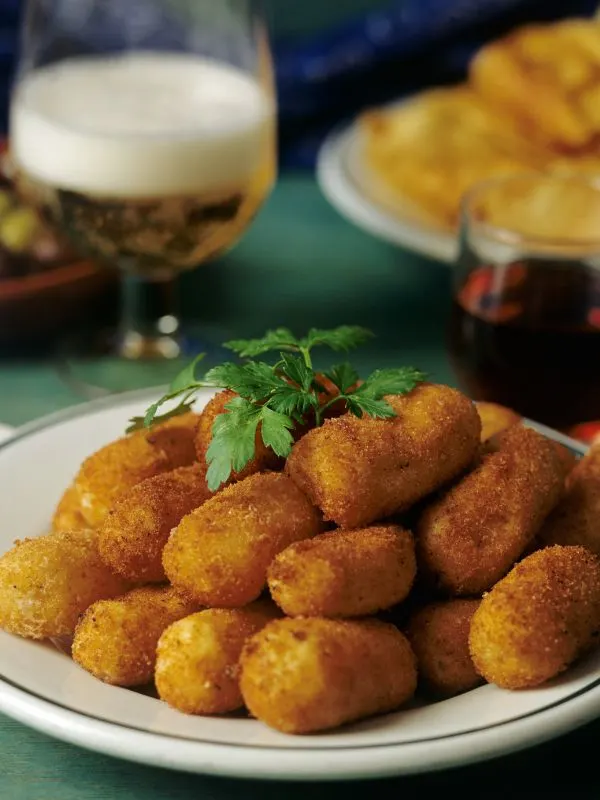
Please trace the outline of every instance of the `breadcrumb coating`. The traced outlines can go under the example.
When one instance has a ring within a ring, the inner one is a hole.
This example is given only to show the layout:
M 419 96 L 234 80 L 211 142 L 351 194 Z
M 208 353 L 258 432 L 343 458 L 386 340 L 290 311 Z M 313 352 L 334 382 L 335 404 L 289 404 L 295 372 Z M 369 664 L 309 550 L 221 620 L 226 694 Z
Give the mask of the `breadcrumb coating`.
M 305 618 L 276 620 L 270 623 L 246 643 L 241 658 L 241 688 L 245 703 L 251 713 L 269 726 L 286 733 L 303 734 L 326 730 L 357 719 L 394 710 L 406 702 L 414 693 L 417 680 L 415 657 L 406 637 L 391 625 L 373 620 L 340 620 Z
M 391 419 L 379 420 L 368 417 L 358 418 L 350 414 L 326 421 L 324 425 L 309 432 L 295 444 L 287 461 L 286 471 L 308 497 L 323 511 L 325 518 L 344 528 L 359 528 L 406 509 L 456 476 L 470 465 L 478 453 L 481 426 L 478 414 L 472 402 L 457 390 L 444 386 L 422 384 L 406 395 L 386 397 L 397 416 Z
M 472 620 L 470 634 L 470 650 L 476 669 L 487 681 L 507 689 L 517 689 L 536 686 L 558 675 L 593 645 L 597 644 L 600 627 L 600 559 L 581 546 L 557 546 L 535 552 L 522 561 L 484 597 Z
M 484 456 L 478 466 L 425 510 L 417 526 L 417 556 L 420 569 L 429 575 L 441 589 L 453 595 L 477 595 L 488 589 L 508 571 L 533 540 L 547 515 L 559 501 L 564 491 L 565 468 L 552 443 L 540 434 L 521 425 L 515 425 L 498 436 L 498 450 Z
M 413 535 L 399 526 L 391 524 L 350 531 L 336 530 L 291 545 L 275 557 L 268 570 L 268 584 L 272 597 L 288 616 L 348 617 L 369 615 L 399 603 L 408 595 L 416 575 L 416 563 Z

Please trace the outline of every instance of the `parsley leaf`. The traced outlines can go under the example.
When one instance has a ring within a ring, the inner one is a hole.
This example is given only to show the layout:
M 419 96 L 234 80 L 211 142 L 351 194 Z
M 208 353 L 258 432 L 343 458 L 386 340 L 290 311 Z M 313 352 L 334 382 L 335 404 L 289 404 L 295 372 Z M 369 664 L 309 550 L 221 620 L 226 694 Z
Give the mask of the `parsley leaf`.
M 300 388 L 292 384 L 287 384 L 275 390 L 269 399 L 266 404 L 269 408 L 280 413 L 292 416 L 299 421 L 304 413 L 313 408 L 318 407 L 319 402 L 317 397 L 312 393 L 303 392 Z
M 426 374 L 412 367 L 404 367 L 402 368 L 392 368 L 376 370 L 366 379 L 362 385 L 356 388 L 354 395 L 369 397 L 376 400 L 386 395 L 401 395 L 409 392 L 426 379 Z
M 384 400 L 376 400 L 367 396 L 360 396 L 356 393 L 352 393 L 346 397 L 346 403 L 349 411 L 359 418 L 365 414 L 373 418 L 387 419 L 396 416 L 395 412 L 391 406 Z
M 359 376 L 356 371 L 348 362 L 333 366 L 325 375 L 339 390 L 343 394 L 344 394 L 359 381 Z
M 239 396 L 225 405 L 226 411 L 216 416 L 212 430 L 212 439 L 207 452 L 207 484 L 210 490 L 214 491 L 231 476 L 232 471 L 239 472 L 254 458 L 257 427 L 261 423 L 261 434 L 264 444 L 272 449 L 279 457 L 287 457 L 294 441 L 291 432 L 295 423 L 289 416 L 275 411 L 265 406 L 258 406 Z
M 261 407 L 261 434 L 264 444 L 269 447 L 280 457 L 288 457 L 294 440 L 290 431 L 294 428 L 294 422 L 288 415 L 274 411 L 266 406 Z
M 180 392 L 189 390 L 192 386 L 202 386 L 204 382 L 196 380 L 196 371 L 198 364 L 204 359 L 205 354 L 201 353 L 174 378 L 168 389 L 168 394 L 172 395 L 179 394 Z
M 300 347 L 309 350 L 318 346 L 327 346 L 335 351 L 347 351 L 353 349 L 366 342 L 369 338 L 373 337 L 373 333 L 368 329 L 358 326 L 350 326 L 344 325 L 331 330 L 314 329 L 310 329 L 308 335 L 300 341 Z
M 281 353 L 281 359 L 278 363 L 275 368 L 279 370 L 288 378 L 305 392 L 308 392 L 314 379 L 314 371 L 308 367 L 304 359 L 300 356 L 285 353 Z
M 202 381 L 198 381 L 195 376 L 197 366 L 206 354 L 200 354 L 177 375 L 171 383 L 166 394 L 147 409 L 144 415 L 130 418 L 126 433 L 130 433 L 149 427 L 154 424 L 159 424 L 172 418 L 189 412 L 193 405 L 192 398 L 197 389 L 207 385 Z M 159 408 L 167 402 L 183 396 L 178 405 L 163 414 L 158 414 Z
M 275 373 L 272 366 L 264 362 L 248 362 L 244 364 L 236 364 L 227 362 L 206 372 L 205 380 L 213 386 L 229 389 L 243 397 L 254 402 L 262 402 L 275 390 L 287 383 Z
M 167 396 L 159 401 L 151 405 L 143 416 L 135 416 L 129 419 L 129 424 L 126 430 L 127 434 L 140 430 L 147 429 L 153 424 L 159 424 L 177 416 L 187 413 L 192 410 L 194 401 L 191 398 L 195 392 L 195 388 L 192 392 L 186 394 L 179 404 L 170 410 L 160 415 L 157 414 L 158 409 L 166 400 L 170 399 L 174 396 Z
M 356 415 L 384 419 L 395 416 L 394 410 L 384 399 L 386 395 L 405 394 L 426 378 L 423 373 L 411 367 L 395 369 L 376 370 L 361 384 L 356 370 L 347 362 L 332 367 L 320 381 L 311 361 L 311 348 L 327 346 L 336 351 L 346 351 L 362 343 L 372 336 L 371 332 L 358 326 L 340 326 L 332 330 L 311 329 L 305 337 L 298 339 L 287 327 L 270 330 L 260 339 L 232 340 L 224 345 L 247 360 L 243 363 L 227 362 L 211 369 L 200 379 L 196 374 L 202 354 L 174 378 L 166 394 L 147 409 L 145 416 L 131 418 L 128 432 L 144 428 L 186 412 L 192 408 L 194 395 L 201 386 L 228 389 L 237 394 L 213 422 L 211 443 L 207 451 L 207 483 L 214 491 L 231 476 L 232 471 L 240 472 L 254 456 L 258 425 L 263 443 L 281 457 L 288 456 L 294 442 L 293 433 L 296 424 L 305 424 L 310 420 L 317 426 L 321 424 L 327 410 L 335 404 L 345 402 L 347 410 Z M 252 360 L 257 356 L 273 350 L 278 351 L 279 359 L 274 366 L 263 361 Z M 163 414 L 158 413 L 164 403 L 178 399 L 178 404 Z M 325 382 L 334 384 L 339 392 L 334 395 L 321 386 Z
M 288 349 L 299 350 L 299 342 L 289 329 L 282 327 L 274 330 L 270 330 L 262 337 L 257 339 L 241 340 L 234 340 L 224 343 L 224 347 L 233 351 L 243 358 L 253 358 L 264 353 L 275 350 Z
M 239 397 L 230 401 L 225 407 L 227 411 L 216 416 L 212 429 L 212 439 L 207 451 L 206 458 L 208 466 L 207 475 L 207 483 L 210 490 L 215 491 L 220 485 L 228 480 L 232 471 L 240 472 L 254 456 L 256 431 L 263 407 L 254 405 L 246 399 Z

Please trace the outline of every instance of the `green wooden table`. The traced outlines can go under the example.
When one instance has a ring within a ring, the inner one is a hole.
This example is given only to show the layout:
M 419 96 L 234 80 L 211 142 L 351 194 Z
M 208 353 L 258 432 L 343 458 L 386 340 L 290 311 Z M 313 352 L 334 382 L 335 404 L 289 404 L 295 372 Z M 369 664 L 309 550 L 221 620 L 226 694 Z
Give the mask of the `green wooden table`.
M 258 334 L 269 326 L 284 324 L 301 331 L 311 325 L 324 327 L 344 323 L 370 326 L 378 336 L 356 359 L 362 369 L 397 363 L 418 365 L 442 383 L 454 381 L 444 353 L 444 332 L 450 286 L 449 268 L 385 245 L 344 222 L 324 200 L 310 177 L 289 175 L 283 177 L 264 211 L 242 243 L 224 259 L 185 278 L 183 297 L 185 316 L 215 342 L 227 337 Z M 432 775 L 356 784 L 286 785 L 191 776 L 138 766 L 90 753 L 50 739 L 0 716 L 0 800 L 233 800 L 289 798 L 334 799 L 366 793 L 405 800 L 435 793 L 440 797 L 467 795 L 474 798 L 519 797 L 600 798 L 600 775 L 595 760 L 600 723 L 593 724 L 543 746 L 485 764 Z M 19 424 L 82 400 L 61 382 L 51 362 L 27 361 L 0 362 L 0 422 Z M 99 367 L 99 373 L 118 369 L 111 363 Z M 152 369 L 147 375 L 149 385 L 158 382 Z

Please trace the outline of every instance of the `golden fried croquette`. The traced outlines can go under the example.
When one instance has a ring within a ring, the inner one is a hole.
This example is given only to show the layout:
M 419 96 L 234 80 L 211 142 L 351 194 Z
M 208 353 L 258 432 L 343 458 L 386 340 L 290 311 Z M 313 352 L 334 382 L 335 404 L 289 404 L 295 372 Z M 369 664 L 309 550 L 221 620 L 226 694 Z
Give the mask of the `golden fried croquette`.
M 83 530 L 73 531 L 57 531 L 36 539 L 17 541 L 13 548 L 0 557 L 0 627 L 12 633 L 28 638 L 40 639 L 54 637 L 68 637 L 73 633 L 79 616 L 95 601 L 120 595 L 131 586 L 110 570 L 100 558 L 95 531 Z
M 281 473 L 266 473 L 253 475 L 226 488 L 184 518 L 173 531 L 163 551 L 163 567 L 171 583 L 197 600 L 200 604 L 215 607 L 233 607 L 242 606 L 258 598 L 265 586 L 267 569 L 274 557 L 293 542 L 308 538 L 320 532 L 323 528 L 320 514 L 290 479 Z
M 64 492 L 55 510 L 52 520 L 52 530 L 57 531 L 66 531 L 82 529 L 89 529 L 89 525 L 83 516 L 80 505 L 79 496 L 75 486 L 72 483 Z
M 481 420 L 481 441 L 485 442 L 495 435 L 505 430 L 522 419 L 520 415 L 505 406 L 490 402 L 478 401 L 475 405 Z
M 235 609 L 206 609 L 175 622 L 164 631 L 158 642 L 155 681 L 160 698 L 181 712 L 191 714 L 220 714 L 236 710 L 244 705 L 239 686 L 239 661 L 242 649 L 247 639 L 263 628 L 267 623 L 280 615 L 276 606 L 269 602 L 260 600 L 243 608 Z
M 556 676 L 598 641 L 597 637 L 600 629 L 600 559 L 581 546 L 556 546 L 535 552 L 522 561 L 484 597 L 471 622 L 470 650 L 476 669 L 487 681 L 507 689 L 519 689 L 538 685 Z
M 413 535 L 398 525 L 389 524 L 351 531 L 340 530 L 326 533 L 292 544 L 278 555 L 268 569 L 268 584 L 272 597 L 288 616 L 348 617 L 369 615 L 397 604 L 407 597 L 416 575 L 416 565 Z
M 273 728 L 288 733 L 300 734 L 321 731 L 375 714 L 395 710 L 414 694 L 417 679 L 415 658 L 407 639 L 394 626 L 374 620 L 337 620 L 314 618 L 298 618 L 273 621 L 247 641 L 242 654 L 240 686 L 246 706 L 253 715 Z
M 195 459 L 193 440 L 198 416 L 190 413 L 170 420 L 153 428 L 138 431 L 110 443 L 93 454 L 84 461 L 75 479 L 75 486 L 78 494 L 81 512 L 89 526 L 96 527 L 100 524 L 117 498 L 124 492 L 145 479 L 192 463 Z
M 557 442 L 552 442 L 559 457 L 563 463 L 567 483 L 570 474 L 578 462 L 577 456 L 567 447 Z
M 470 690 L 483 681 L 475 669 L 469 651 L 469 635 L 471 619 L 480 602 L 480 599 L 454 599 L 448 601 L 436 602 L 418 610 L 410 619 L 406 633 L 416 657 L 419 682 L 427 693 L 438 696 L 448 697 Z
M 591 449 L 572 470 L 567 479 L 567 490 L 564 497 L 545 522 L 540 533 L 541 542 L 548 544 L 582 545 L 600 557 L 600 445 Z
M 293 448 L 286 465 L 287 472 L 302 490 L 323 512 L 326 518 L 345 528 L 357 528 L 404 510 L 457 475 L 473 461 L 479 449 L 480 421 L 473 403 L 457 390 L 444 386 L 421 384 L 407 395 L 386 397 L 398 416 L 391 419 L 382 420 L 345 414 L 307 433 Z
M 193 412 L 187 412 L 155 425 L 147 431 L 147 440 L 155 447 L 161 450 L 166 454 L 172 469 L 189 465 L 196 461 L 195 438 L 200 419 L 200 415 Z
M 98 544 L 101 557 L 115 572 L 134 582 L 162 582 L 166 580 L 162 562 L 162 552 L 172 530 L 186 514 L 201 506 L 211 495 L 206 483 L 205 470 L 197 463 L 187 467 L 183 467 L 147 479 L 128 490 L 118 498 L 98 529 Z
M 206 463 L 206 454 L 212 439 L 212 430 L 215 419 L 220 413 L 227 413 L 226 405 L 238 395 L 230 390 L 224 390 L 215 395 L 205 407 L 200 417 L 195 438 L 195 447 L 198 460 L 202 463 Z M 262 439 L 260 424 L 256 430 L 255 443 L 255 455 L 247 465 L 239 472 L 232 472 L 229 481 L 230 483 L 242 480 L 249 475 L 259 472 L 270 470 L 278 470 L 282 468 L 285 461 L 275 454 L 273 450 L 265 445 Z
M 521 425 L 515 425 L 498 436 L 498 450 L 484 455 L 479 465 L 469 474 L 426 508 L 417 525 L 417 554 L 419 567 L 443 590 L 453 595 L 476 595 L 488 589 L 508 571 L 534 538 L 548 514 L 561 498 L 564 488 L 565 468 L 552 443 L 540 434 Z
M 136 588 L 116 599 L 99 601 L 89 607 L 77 625 L 73 641 L 72 652 L 73 659 L 87 671 L 106 683 L 121 686 L 137 686 L 152 682 L 156 660 L 156 648 L 160 635 L 170 624 L 198 610 L 198 605 L 185 598 L 169 586 Z

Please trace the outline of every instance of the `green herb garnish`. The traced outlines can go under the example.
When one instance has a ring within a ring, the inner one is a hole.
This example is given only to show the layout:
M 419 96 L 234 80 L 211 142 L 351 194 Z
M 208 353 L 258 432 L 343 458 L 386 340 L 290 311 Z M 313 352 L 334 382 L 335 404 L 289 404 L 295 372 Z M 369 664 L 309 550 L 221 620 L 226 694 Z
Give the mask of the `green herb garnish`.
M 211 369 L 201 378 L 196 377 L 197 368 L 204 355 L 199 356 L 175 378 L 165 395 L 149 407 L 143 417 L 135 417 L 130 421 L 129 432 L 159 423 L 190 410 L 197 390 L 206 387 L 232 390 L 238 395 L 225 406 L 228 411 L 217 416 L 212 429 L 212 440 L 207 452 L 207 480 L 209 488 L 214 491 L 230 477 L 232 471 L 240 472 L 254 456 L 256 431 L 260 423 L 262 441 L 279 456 L 287 457 L 294 442 L 292 431 L 310 411 L 316 426 L 321 425 L 326 411 L 334 404 L 343 401 L 349 411 L 358 417 L 389 418 L 395 416 L 394 409 L 383 399 L 387 395 L 407 393 L 426 378 L 424 373 L 411 367 L 376 370 L 361 383 L 357 372 L 347 361 L 318 373 L 313 369 L 312 350 L 323 345 L 335 351 L 348 351 L 363 343 L 374 334 L 359 326 L 341 326 L 332 330 L 311 329 L 306 337 L 298 339 L 286 327 L 269 331 L 260 339 L 230 341 L 223 345 L 245 360 L 241 363 L 227 362 Z M 254 360 L 258 356 L 275 351 L 279 355 L 275 364 Z M 165 413 L 158 413 L 163 404 L 178 399 L 179 405 Z M 338 394 L 333 394 L 323 383 L 335 386 Z

